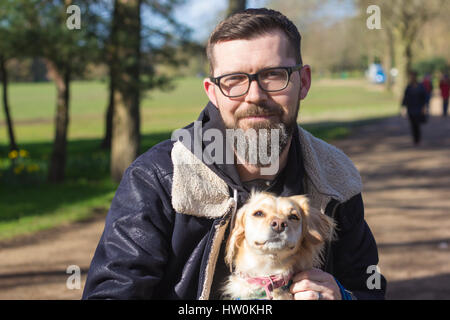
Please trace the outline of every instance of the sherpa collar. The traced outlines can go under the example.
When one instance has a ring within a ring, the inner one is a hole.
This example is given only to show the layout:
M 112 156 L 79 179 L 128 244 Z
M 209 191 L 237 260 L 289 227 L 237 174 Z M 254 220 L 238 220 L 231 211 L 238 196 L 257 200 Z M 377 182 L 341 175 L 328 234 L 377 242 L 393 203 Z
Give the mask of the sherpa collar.
M 171 155 L 174 169 L 172 191 L 172 205 L 177 212 L 190 215 L 209 218 L 218 218 L 223 216 L 235 205 L 235 201 L 230 193 L 227 183 L 223 180 L 178 140 L 173 147 Z M 332 198 L 343 203 L 362 191 L 362 182 L 358 171 L 348 157 L 341 151 L 335 147 L 313 136 L 299 126 L 299 142 L 302 149 L 303 163 L 305 170 L 305 191 L 309 195 L 312 205 L 324 212 L 327 204 Z

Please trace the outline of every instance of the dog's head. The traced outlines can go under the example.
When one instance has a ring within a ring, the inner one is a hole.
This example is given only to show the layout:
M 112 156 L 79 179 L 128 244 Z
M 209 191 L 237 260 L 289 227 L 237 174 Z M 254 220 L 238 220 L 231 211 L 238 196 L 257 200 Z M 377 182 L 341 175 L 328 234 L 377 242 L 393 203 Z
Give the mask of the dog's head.
M 309 259 L 314 266 L 321 258 L 321 252 L 324 242 L 333 238 L 334 222 L 316 209 L 310 206 L 306 196 L 278 197 L 268 193 L 253 193 L 247 203 L 237 212 L 235 225 L 227 242 L 225 261 L 230 267 L 237 264 L 235 260 L 239 250 L 249 250 L 261 255 L 267 254 L 276 256 L 280 259 L 293 258 L 291 263 L 295 264 L 299 258 Z

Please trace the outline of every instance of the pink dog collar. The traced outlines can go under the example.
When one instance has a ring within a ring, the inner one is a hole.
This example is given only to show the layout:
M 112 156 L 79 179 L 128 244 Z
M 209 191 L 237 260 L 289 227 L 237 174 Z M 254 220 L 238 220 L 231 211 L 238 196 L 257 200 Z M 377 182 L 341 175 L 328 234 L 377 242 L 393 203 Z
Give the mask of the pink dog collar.
M 266 296 L 269 300 L 273 299 L 271 292 L 278 288 L 290 285 L 290 281 L 294 273 L 290 273 L 286 275 L 281 274 L 262 277 L 252 277 L 245 275 L 239 274 L 250 284 L 256 284 L 265 289 Z

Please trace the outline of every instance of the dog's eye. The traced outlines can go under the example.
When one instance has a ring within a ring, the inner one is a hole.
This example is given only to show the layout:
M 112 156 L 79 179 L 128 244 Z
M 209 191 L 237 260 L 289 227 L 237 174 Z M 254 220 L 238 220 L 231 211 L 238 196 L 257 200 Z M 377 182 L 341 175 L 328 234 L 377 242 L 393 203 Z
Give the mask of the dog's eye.
M 299 217 L 297 215 L 293 214 L 292 214 L 288 216 L 288 219 L 291 220 L 299 220 Z
M 265 214 L 261 211 L 255 211 L 257 212 L 253 213 L 253 216 L 258 217 L 263 217 L 264 215 Z

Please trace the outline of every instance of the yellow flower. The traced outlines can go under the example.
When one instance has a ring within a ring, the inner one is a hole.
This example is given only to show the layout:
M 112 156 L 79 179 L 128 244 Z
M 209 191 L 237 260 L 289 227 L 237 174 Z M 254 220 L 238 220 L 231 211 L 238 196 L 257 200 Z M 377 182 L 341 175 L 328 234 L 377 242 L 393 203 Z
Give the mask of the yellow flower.
M 27 172 L 31 173 L 37 171 L 39 171 L 39 166 L 36 164 L 30 164 L 32 165 L 28 165 L 27 168 Z
M 19 153 L 20 157 L 25 158 L 29 156 L 29 152 L 25 150 L 22 149 L 21 151 L 20 149 Z
M 22 165 L 20 165 L 16 167 L 15 166 L 14 170 L 13 170 L 16 175 L 20 174 L 23 170 L 24 168 L 24 166 Z
M 17 150 L 11 150 L 13 151 L 9 152 L 8 156 L 10 159 L 14 159 L 18 157 L 18 153 Z

